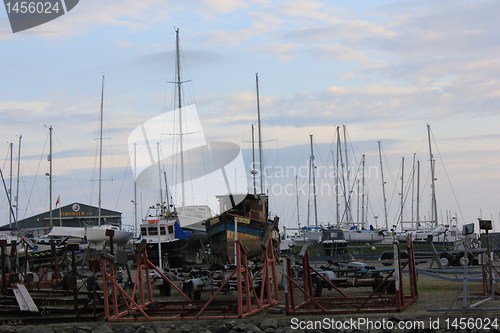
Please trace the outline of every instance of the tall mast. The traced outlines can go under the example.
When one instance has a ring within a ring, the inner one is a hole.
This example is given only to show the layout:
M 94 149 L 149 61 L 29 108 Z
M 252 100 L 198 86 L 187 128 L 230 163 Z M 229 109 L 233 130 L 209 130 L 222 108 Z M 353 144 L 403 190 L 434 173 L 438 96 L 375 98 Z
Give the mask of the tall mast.
M 8 194 L 8 190 L 6 182 L 2 171 L 0 167 L 0 177 L 2 181 L 2 183 L 4 187 L 5 192 L 7 195 L 7 199 L 9 206 L 9 212 L 13 217 L 14 213 L 12 206 L 12 203 L 10 198 Z M 17 220 L 16 222 L 16 230 L 17 228 Z
M 427 124 L 428 134 L 429 153 L 430 157 L 431 171 L 431 201 L 432 199 L 431 206 L 431 222 L 433 222 L 434 226 L 437 226 L 437 205 L 436 201 L 435 184 L 435 162 L 434 157 L 432 151 L 431 139 L 430 134 L 430 126 L 431 125 Z
M 307 227 L 310 227 L 310 220 L 311 202 L 311 189 L 312 167 L 311 163 L 312 161 L 310 157 L 309 162 L 308 183 L 308 187 L 307 206 Z
M 166 203 L 166 210 L 168 211 L 170 208 L 170 203 L 169 194 L 168 185 L 167 174 L 165 170 L 164 170 L 163 174 L 165 183 Z
M 159 191 L 160 197 L 159 195 L 160 201 L 160 208 L 163 213 L 163 205 L 164 205 L 163 201 L 162 182 L 162 176 L 160 158 L 160 145 L 158 141 L 157 143 L 157 148 L 158 164 L 158 168 L 159 186 Z
M 49 220 L 50 226 L 52 229 L 53 225 L 53 221 L 52 202 L 52 126 L 50 126 L 49 129 L 49 153 L 48 157 L 49 165 Z
M 258 132 L 259 154 L 259 159 L 260 175 L 260 179 L 261 193 L 265 193 L 265 189 L 263 177 L 263 161 L 262 140 L 261 122 L 260 109 L 259 90 L 258 73 L 256 73 L 256 89 L 257 101 L 258 123 Z
M 313 151 L 313 135 L 310 135 L 310 140 L 311 156 L 310 161 L 311 159 L 311 169 L 313 184 L 313 193 L 315 220 L 315 225 L 317 228 L 318 224 L 317 207 L 316 191 L 315 174 L 314 156 Z
M 102 193 L 102 155 L 103 133 L 103 116 L 104 94 L 104 88 L 105 78 L 103 75 L 102 80 L 101 95 L 100 118 L 99 144 L 99 168 L 98 191 L 98 225 L 101 226 L 101 215 Z
M 347 211 L 348 201 L 346 187 L 345 178 L 344 165 L 342 151 L 342 146 L 340 136 L 340 128 L 341 127 L 337 126 L 337 145 L 338 151 L 337 156 L 340 157 L 341 172 L 342 178 L 342 188 L 345 201 L 344 214 L 345 217 L 347 213 Z M 349 221 L 347 220 L 345 221 L 346 225 L 348 225 Z
M 9 199 L 10 203 L 12 200 L 12 192 L 13 172 L 13 144 L 11 141 L 9 145 L 10 149 L 10 168 L 9 183 L 9 187 L 7 195 Z M 9 228 L 12 228 L 12 216 L 13 215 L 9 214 Z
M 21 153 L 21 147 L 22 135 L 19 135 L 18 155 L 17 160 L 17 175 L 16 186 L 15 207 L 16 207 L 14 219 L 16 224 L 16 229 L 18 229 L 18 223 L 19 201 L 19 191 L 20 173 Z
M 360 222 L 360 185 L 360 181 L 359 179 L 355 179 L 355 182 L 357 186 L 357 190 L 356 201 L 357 199 L 356 206 L 356 224 L 359 228 Z
M 411 215 L 412 227 L 413 229 L 415 228 L 414 221 L 415 223 L 414 216 L 414 193 L 415 173 L 415 169 L 416 157 L 416 153 L 414 153 L 413 156 L 412 172 L 411 181 Z
M 418 227 L 420 220 L 420 161 L 417 161 L 417 181 L 416 200 L 416 215 L 417 227 Z
M 362 187 L 361 198 L 361 222 L 363 227 L 365 227 L 365 156 L 363 153 L 362 158 L 362 184 L 361 189 Z
M 346 218 L 348 224 L 352 219 L 351 212 L 350 198 L 351 199 L 350 178 L 350 172 L 348 159 L 347 142 L 346 126 L 344 125 L 343 125 L 344 147 L 345 159 L 346 169 L 346 173 L 347 185 L 346 189 L 348 197 L 346 197 Z
M 403 219 L 404 201 L 404 157 L 402 157 L 401 176 L 401 190 L 400 197 L 401 195 L 400 204 L 400 218 L 401 230 L 403 230 Z
M 255 174 L 256 176 L 255 163 L 255 148 L 254 129 L 254 124 L 251 125 L 252 149 L 252 168 L 251 173 L 253 177 L 253 193 L 256 194 L 256 181 Z
M 176 30 L 176 70 L 177 88 L 178 98 L 179 120 L 179 127 L 180 149 L 181 171 L 182 202 L 182 206 L 185 206 L 185 194 L 184 173 L 184 167 L 183 144 L 183 139 L 182 116 L 182 101 L 181 86 L 183 82 L 181 81 L 180 58 L 179 32 L 178 27 Z
M 298 181 L 298 177 L 296 174 L 295 179 L 296 197 L 297 216 L 297 226 L 300 233 L 300 222 L 299 205 L 299 196 Z
M 340 188 L 339 179 L 339 152 L 340 150 L 338 146 L 339 145 L 338 128 L 337 126 L 337 146 L 336 159 L 335 166 L 336 164 L 335 177 L 335 189 L 336 209 L 336 226 L 338 227 L 340 223 L 339 199 L 339 186 Z
M 382 160 L 381 147 L 381 143 L 379 140 L 378 142 L 379 158 L 380 162 L 381 180 L 382 184 L 383 198 L 384 209 L 385 229 L 388 230 L 388 223 L 387 204 L 385 188 L 385 182 L 384 177 Z
M 137 155 L 137 145 L 138 144 L 134 143 L 134 192 L 134 202 L 133 200 L 134 206 L 134 231 L 135 237 L 139 235 L 138 231 L 137 206 Z

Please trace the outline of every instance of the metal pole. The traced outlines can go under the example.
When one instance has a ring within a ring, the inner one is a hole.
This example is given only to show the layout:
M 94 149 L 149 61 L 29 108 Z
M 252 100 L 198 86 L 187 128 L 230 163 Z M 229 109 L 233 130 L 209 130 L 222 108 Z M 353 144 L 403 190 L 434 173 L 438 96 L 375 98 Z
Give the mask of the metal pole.
M 49 162 L 49 220 L 50 226 L 52 229 L 53 225 L 53 221 L 52 202 L 52 126 L 50 126 L 49 129 L 49 154 L 48 158 Z M 16 229 L 17 227 L 17 220 L 16 222 Z
M 381 178 L 382 184 L 383 197 L 384 209 L 385 229 L 388 230 L 389 230 L 388 225 L 388 221 L 387 204 L 385 188 L 385 184 L 384 177 L 382 161 L 381 147 L 381 143 L 379 140 L 378 142 L 379 157 L 380 163 Z
M 105 79 L 103 75 L 102 80 L 101 99 L 100 122 L 99 147 L 99 177 L 98 184 L 99 182 L 98 201 L 98 225 L 101 225 L 101 218 L 102 188 L 102 152 L 103 130 L 103 114 L 104 92 L 104 85 Z
M 18 158 L 17 156 L 17 174 L 16 189 L 15 206 L 16 208 L 15 213 L 15 217 L 14 219 L 16 224 L 16 228 L 18 228 L 17 219 L 18 221 L 19 203 L 19 191 L 20 173 L 21 153 L 21 147 L 22 135 L 19 135 Z
M 416 215 L 417 227 L 420 220 L 420 161 L 417 161 L 417 181 L 416 200 Z
M 400 217 L 401 229 L 403 232 L 403 219 L 404 201 L 404 157 L 402 157 L 401 179 L 401 191 L 400 196 L 401 194 L 400 207 Z
M 436 225 L 437 227 L 437 206 L 435 188 L 435 162 L 434 157 L 432 151 L 431 139 L 430 134 L 430 125 L 427 125 L 428 133 L 428 139 L 429 151 L 431 167 L 431 185 L 432 199 L 431 214 L 431 220 L 433 223 L 435 228 Z
M 311 157 L 311 168 L 313 184 L 313 196 L 314 204 L 315 222 L 315 226 L 318 227 L 317 204 L 316 192 L 315 173 L 314 157 L 313 150 L 313 135 L 310 135 L 310 139 Z
M 361 198 L 361 222 L 363 227 L 365 227 L 365 221 L 366 217 L 365 213 L 365 156 L 363 153 L 362 158 L 362 184 L 361 189 L 362 187 Z M 366 200 L 367 204 L 368 202 L 368 200 Z
M 350 201 L 351 197 L 350 178 L 350 171 L 348 158 L 347 143 L 347 138 L 346 127 L 347 126 L 343 125 L 344 147 L 345 160 L 346 168 L 346 178 L 347 184 L 346 186 L 348 197 L 346 197 L 346 219 L 347 223 L 351 222 L 352 220 L 351 207 Z
M 468 283 L 467 279 L 468 279 L 467 273 L 468 259 L 468 243 L 469 235 L 467 234 L 465 235 L 464 252 L 464 258 L 465 262 L 464 267 L 463 290 L 463 305 L 464 309 L 469 307 L 468 298 Z
M 258 130 L 259 152 L 259 157 L 260 177 L 261 193 L 265 193 L 265 190 L 263 176 L 263 161 L 262 140 L 261 122 L 260 109 L 259 90 L 258 77 L 258 73 L 256 73 L 256 87 L 257 101 L 258 123 Z
M 252 169 L 251 173 L 253 177 L 253 191 L 255 195 L 256 193 L 256 181 L 255 158 L 255 149 L 254 130 L 254 124 L 251 125 L 252 137 Z
M 299 198 L 298 181 L 298 177 L 296 174 L 295 181 L 295 186 L 297 194 L 296 197 L 297 216 L 297 226 L 299 230 L 299 235 L 300 233 L 300 222 L 299 205 Z
M 135 236 L 139 235 L 138 229 L 137 208 L 137 157 L 136 155 L 137 145 L 138 144 L 134 143 L 134 232 Z
M 9 144 L 10 148 L 10 168 L 9 183 L 9 187 L 7 195 L 9 197 L 9 201 L 13 202 L 12 201 L 12 191 L 13 171 L 13 144 L 12 142 Z M 12 215 L 9 214 L 9 228 L 12 228 Z
M 494 299 L 495 293 L 494 294 L 493 274 L 493 265 L 492 267 L 493 254 L 491 250 L 490 238 L 488 229 L 486 229 L 487 246 L 488 256 L 489 278 L 489 282 L 488 280 L 490 295 L 491 299 Z
M 160 151 L 160 145 L 158 141 L 157 143 L 157 147 L 158 165 L 158 173 L 159 181 L 160 205 L 161 212 L 163 212 L 163 196 L 162 187 L 161 174 L 162 176 L 161 170 Z
M 181 110 L 182 106 L 182 101 L 181 86 L 183 82 L 181 81 L 180 58 L 179 29 L 176 29 L 176 60 L 177 66 L 176 66 L 178 97 L 179 119 L 179 127 L 180 149 L 181 171 L 182 202 L 182 206 L 185 207 L 185 200 L 184 167 L 183 144 L 182 112 Z

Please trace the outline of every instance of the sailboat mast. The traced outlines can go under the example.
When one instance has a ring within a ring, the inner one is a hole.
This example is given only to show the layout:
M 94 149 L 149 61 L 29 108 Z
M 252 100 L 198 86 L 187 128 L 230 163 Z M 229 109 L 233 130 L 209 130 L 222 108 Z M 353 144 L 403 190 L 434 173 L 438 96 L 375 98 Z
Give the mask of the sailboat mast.
M 99 168 L 98 191 L 98 225 L 101 226 L 101 215 L 102 193 L 102 155 L 103 133 L 103 114 L 104 92 L 104 88 L 105 78 L 103 75 L 102 80 L 101 95 L 100 118 L 99 144 Z
M 138 144 L 134 143 L 134 192 L 134 202 L 133 200 L 134 206 L 134 235 L 137 236 L 139 235 L 138 230 L 137 208 L 137 157 L 137 145 Z
M 16 187 L 15 206 L 15 208 L 16 206 L 14 219 L 16 224 L 16 229 L 18 229 L 18 225 L 17 223 L 18 219 L 19 205 L 19 191 L 20 173 L 21 153 L 21 147 L 22 135 L 19 135 L 18 155 L 17 160 L 17 174 Z
M 299 196 L 298 181 L 298 177 L 296 174 L 295 179 L 296 197 L 297 216 L 297 226 L 299 230 L 299 234 L 300 232 L 300 221 L 299 204 Z
M 359 229 L 360 223 L 360 192 L 361 194 L 360 187 L 360 180 L 358 179 L 355 180 L 357 187 L 357 192 L 356 201 L 357 199 L 356 206 L 356 224 L 358 227 Z
M 316 189 L 315 176 L 314 154 L 313 153 L 313 135 L 310 135 L 310 139 L 311 157 L 311 169 L 313 185 L 313 198 L 315 218 L 315 225 L 317 228 L 318 224 L 317 207 Z
M 11 142 L 9 143 L 10 153 L 10 165 L 9 184 L 9 188 L 7 194 L 9 201 L 12 201 L 12 192 L 13 172 L 13 142 Z M 9 214 L 9 228 L 12 228 L 12 215 Z
M 404 157 L 402 157 L 401 176 L 401 190 L 400 197 L 401 195 L 400 204 L 400 218 L 401 230 L 403 230 L 403 219 L 404 201 Z
M 420 161 L 417 161 L 417 180 L 416 199 L 416 215 L 417 227 L 420 221 Z
M 251 173 L 253 177 L 253 188 L 254 196 L 256 193 L 256 181 L 255 174 L 256 176 L 255 163 L 255 147 L 254 128 L 254 124 L 251 125 L 252 149 L 252 169 Z
M 414 191 L 415 175 L 416 155 L 416 153 L 414 153 L 413 156 L 412 172 L 411 181 L 411 213 L 412 229 L 414 229 L 415 228 L 414 223 L 415 222 L 414 217 Z
M 5 179 L 3 175 L 2 169 L 0 167 L 0 177 L 2 181 L 3 186 L 4 186 L 5 193 L 7 194 L 7 199 L 9 206 L 9 211 L 12 216 L 14 216 L 14 212 L 12 207 L 12 203 L 10 198 L 8 194 L 8 190 L 7 185 Z M 17 226 L 17 220 L 16 223 L 16 229 L 18 229 Z
M 429 153 L 430 157 L 431 173 L 431 199 L 432 201 L 431 206 L 432 204 L 431 213 L 431 222 L 435 225 L 433 226 L 437 226 L 437 205 L 436 201 L 435 184 L 435 162 L 434 157 L 432 151 L 431 139 L 430 134 L 430 126 L 431 125 L 427 124 L 428 136 Z
M 158 141 L 157 143 L 157 148 L 158 164 L 158 168 L 159 186 L 159 191 L 160 197 L 159 195 L 160 201 L 160 208 L 163 213 L 163 208 L 164 204 L 163 200 L 162 183 L 162 176 L 160 158 L 160 145 Z
M 336 164 L 335 177 L 335 184 L 336 214 L 336 226 L 338 227 L 340 223 L 339 199 L 339 186 L 340 188 L 339 179 L 339 151 L 340 151 L 338 147 L 339 143 L 339 139 L 337 135 L 337 146 L 336 159 L 335 166 Z M 338 126 L 337 129 L 338 131 Z
M 361 194 L 361 223 L 364 228 L 365 226 L 365 156 L 363 153 L 362 158 L 362 184 L 361 189 L 362 187 Z
M 264 183 L 263 176 L 263 161 L 262 140 L 261 122 L 260 109 L 260 105 L 259 90 L 258 73 L 256 73 L 256 91 L 257 101 L 258 123 L 258 135 L 259 153 L 259 157 L 260 177 L 260 181 L 261 193 L 265 193 Z
M 385 225 L 385 229 L 388 230 L 388 222 L 387 205 L 384 176 L 383 169 L 382 159 L 381 148 L 381 143 L 379 140 L 378 143 L 379 156 L 380 166 L 381 178 L 383 195 L 384 213 Z
M 344 198 L 346 199 L 346 219 L 347 223 L 351 222 L 352 219 L 351 214 L 351 208 L 350 201 L 351 197 L 350 180 L 350 173 L 348 160 L 347 141 L 346 127 L 347 126 L 343 125 L 344 147 L 345 160 L 346 168 L 346 175 L 347 185 L 346 189 L 348 197 Z
M 309 165 L 308 182 L 308 188 L 307 207 L 307 227 L 310 227 L 310 220 L 311 202 L 311 185 L 312 171 L 311 173 L 312 167 L 311 162 L 312 162 L 310 157 L 309 161 Z
M 163 174 L 165 185 L 166 202 L 166 206 L 165 208 L 167 212 L 170 208 L 170 203 L 169 194 L 168 185 L 167 174 L 165 170 L 163 173 Z
M 347 196 L 345 178 L 344 165 L 342 151 L 342 147 L 340 135 L 340 128 L 338 125 L 337 130 L 337 141 L 338 153 L 338 157 L 340 157 L 341 172 L 342 178 L 342 187 L 344 198 L 345 204 L 343 217 L 347 215 L 347 213 L 348 200 Z M 346 225 L 348 225 L 348 220 L 345 221 Z
M 53 225 L 53 221 L 52 204 L 52 126 L 50 126 L 49 129 L 49 154 L 48 158 L 49 162 L 49 220 L 50 226 L 52 229 Z
M 179 33 L 179 29 L 176 29 L 176 70 L 177 88 L 178 98 L 179 120 L 179 127 L 180 149 L 181 175 L 182 199 L 182 206 L 185 207 L 185 194 L 184 173 L 184 167 L 183 144 L 183 138 L 182 115 L 182 100 L 181 87 L 182 83 L 181 79 L 180 60 L 180 56 Z

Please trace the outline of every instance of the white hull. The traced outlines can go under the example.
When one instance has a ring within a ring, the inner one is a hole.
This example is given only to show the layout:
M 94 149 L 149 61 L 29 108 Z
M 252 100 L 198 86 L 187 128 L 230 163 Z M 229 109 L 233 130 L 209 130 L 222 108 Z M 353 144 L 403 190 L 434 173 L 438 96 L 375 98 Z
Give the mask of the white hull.
M 408 235 L 411 234 L 414 242 L 427 242 L 431 241 L 435 243 L 437 242 L 450 241 L 455 241 L 456 239 L 448 239 L 446 233 L 449 227 L 445 225 L 439 225 L 432 229 L 425 229 L 407 230 L 401 233 L 397 233 L 395 239 L 401 242 L 406 242 Z
M 376 231 L 366 230 L 344 230 L 344 238 L 349 242 L 356 242 L 373 243 L 382 241 L 384 239 L 384 235 Z
M 117 229 L 118 227 L 110 225 L 100 225 L 102 226 L 88 227 L 85 229 L 87 241 L 90 243 L 102 243 L 110 239 L 106 234 L 106 230 L 110 229 L 114 231 L 113 242 L 118 245 L 121 245 L 126 243 L 133 237 L 133 233 Z

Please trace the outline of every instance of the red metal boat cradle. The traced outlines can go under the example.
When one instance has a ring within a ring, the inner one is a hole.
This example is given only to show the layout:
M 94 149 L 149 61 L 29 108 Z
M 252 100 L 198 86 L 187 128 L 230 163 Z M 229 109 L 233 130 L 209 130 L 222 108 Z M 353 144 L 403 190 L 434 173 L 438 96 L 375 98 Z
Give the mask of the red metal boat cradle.
M 349 296 L 341 289 L 336 286 L 310 265 L 308 253 L 303 256 L 303 274 L 302 276 L 303 286 L 293 279 L 289 257 L 287 260 L 287 271 L 286 275 L 287 287 L 285 291 L 285 306 L 287 314 L 340 314 L 394 312 L 399 312 L 404 310 L 418 299 L 418 295 L 416 277 L 417 277 L 414 258 L 413 243 L 409 236 L 407 243 L 408 259 L 406 264 L 401 264 L 401 254 L 399 241 L 394 243 L 394 262 L 395 268 L 393 272 L 389 273 L 377 288 L 367 296 Z M 322 279 L 322 284 L 332 289 L 339 294 L 335 296 L 315 297 L 312 274 L 315 273 L 315 277 Z M 406 265 L 409 279 L 409 295 L 404 295 L 403 276 L 403 271 Z M 396 291 L 394 295 L 384 294 L 384 290 L 391 280 L 395 282 Z M 302 297 L 299 299 L 298 294 Z
M 250 271 L 247 253 L 241 242 L 236 242 L 237 259 L 236 267 L 224 280 L 218 289 L 211 296 L 208 300 L 195 300 L 190 298 L 184 292 L 147 258 L 146 245 L 144 242 L 136 248 L 137 268 L 136 279 L 129 294 L 118 282 L 114 256 L 107 254 L 102 255 L 103 287 L 104 296 L 105 316 L 106 320 L 115 322 L 122 321 L 176 320 L 242 318 L 252 315 L 279 303 L 279 292 L 275 266 L 276 262 L 271 237 L 265 246 L 263 264 L 260 270 L 254 274 Z M 166 283 L 171 286 L 172 294 L 169 301 L 155 301 L 153 294 L 153 287 L 150 274 L 151 269 L 156 271 Z M 236 298 L 227 295 L 223 295 L 222 291 L 233 277 L 237 277 L 237 285 Z M 261 288 L 256 288 L 254 282 L 262 277 Z

